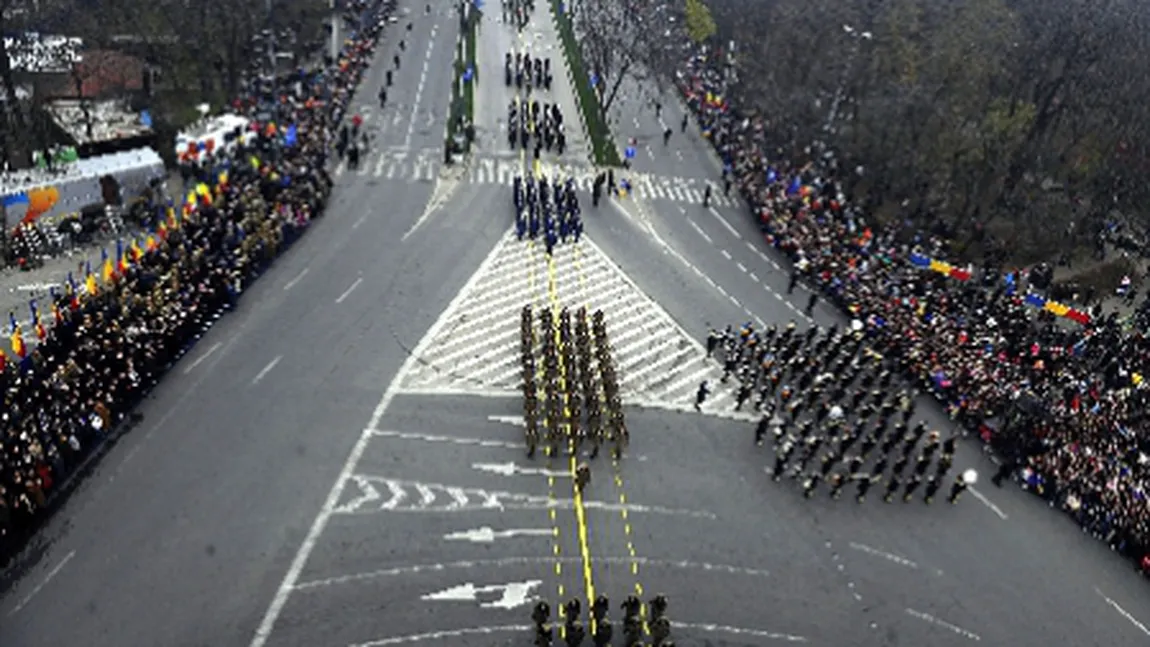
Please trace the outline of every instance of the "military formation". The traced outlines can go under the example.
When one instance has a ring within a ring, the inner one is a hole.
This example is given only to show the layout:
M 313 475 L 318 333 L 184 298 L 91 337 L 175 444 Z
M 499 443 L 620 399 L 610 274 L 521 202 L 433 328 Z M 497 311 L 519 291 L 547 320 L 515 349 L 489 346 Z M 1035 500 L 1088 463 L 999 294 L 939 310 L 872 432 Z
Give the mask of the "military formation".
M 508 104 L 507 128 L 508 144 L 511 149 L 533 150 L 533 159 L 539 159 L 544 151 L 553 152 L 562 156 L 566 148 L 566 138 L 564 126 L 564 117 L 558 103 L 541 102 L 536 99 L 525 100 L 516 95 Z
M 585 446 L 590 459 L 597 458 L 602 444 L 612 443 L 614 458 L 621 458 L 628 443 L 628 431 L 624 420 L 617 376 L 602 312 L 597 310 L 589 316 L 585 308 L 579 308 L 573 316 L 566 307 L 556 312 L 549 308 L 537 311 L 528 304 L 521 311 L 521 349 L 523 384 L 525 433 L 528 457 L 533 457 L 541 443 L 545 445 L 548 456 L 556 456 L 565 448 L 570 455 L 577 455 Z
M 502 19 L 505 24 L 511 24 L 521 31 L 527 26 L 531 15 L 535 8 L 534 0 L 502 0 L 501 4 L 502 14 Z
M 533 88 L 537 88 L 549 91 L 553 80 L 550 58 L 538 57 L 531 57 L 529 53 L 518 52 L 514 54 L 507 52 L 505 58 L 505 84 L 508 88 L 513 85 L 530 93 Z
M 549 255 L 559 242 L 576 242 L 582 237 L 583 223 L 574 178 L 569 178 L 563 183 L 557 178 L 550 181 L 546 176 L 533 177 L 514 176 L 512 183 L 512 194 L 517 238 L 521 241 L 525 238 L 536 240 L 541 238 Z
M 754 430 L 754 442 L 761 447 L 770 436 L 774 457 L 770 472 L 775 482 L 787 478 L 800 482 L 804 496 L 813 497 L 822 486 L 836 500 L 853 484 L 856 502 L 863 503 L 872 490 L 881 490 L 883 501 L 911 501 L 921 492 L 924 503 L 932 503 L 946 483 L 953 464 L 958 436 L 944 438 L 921 421 L 911 426 L 917 393 L 901 384 L 897 363 L 868 349 L 860 333 L 812 327 L 800 333 L 793 322 L 781 331 L 774 326 L 760 331 L 748 322 L 741 329 L 711 330 L 707 342 L 707 355 L 723 363 L 722 383 L 736 388 L 736 410 L 748 405 L 763 413 Z M 978 476 L 970 469 L 950 482 L 947 500 L 953 504 Z M 704 381 L 696 395 L 696 407 L 700 407 L 713 387 Z
M 582 622 L 582 602 L 576 597 L 559 606 L 558 638 L 551 622 L 551 607 L 546 601 L 539 601 L 532 610 L 535 636 L 534 645 L 538 647 L 551 647 L 557 640 L 568 647 L 579 647 L 589 635 L 594 647 L 605 647 L 610 644 L 614 636 L 614 626 L 609 618 L 610 602 L 606 596 L 599 595 L 591 606 L 589 627 Z M 626 647 L 638 647 L 648 644 L 644 641 L 649 635 L 651 647 L 675 647 L 670 639 L 671 623 L 667 614 L 668 602 L 665 596 L 657 595 L 645 606 L 638 597 L 630 595 L 620 605 L 624 615 L 622 623 L 623 643 Z

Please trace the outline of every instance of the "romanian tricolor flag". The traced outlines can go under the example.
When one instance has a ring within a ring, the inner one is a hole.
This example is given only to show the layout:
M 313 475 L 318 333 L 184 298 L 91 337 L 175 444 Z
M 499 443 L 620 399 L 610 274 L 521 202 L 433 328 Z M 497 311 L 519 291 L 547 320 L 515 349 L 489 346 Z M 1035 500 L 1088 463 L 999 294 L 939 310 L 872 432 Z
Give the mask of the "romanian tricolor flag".
M 66 293 L 68 300 L 68 305 L 70 310 L 74 311 L 79 308 L 79 291 L 73 276 L 70 271 L 67 278 Z M 89 276 L 91 273 L 89 264 L 87 272 Z
M 109 256 L 106 249 L 101 249 L 102 279 L 104 283 L 109 283 L 115 278 L 115 267 L 113 264 L 112 260 Z M 89 293 L 95 294 L 94 290 Z
M 32 299 L 29 303 L 30 312 L 34 331 L 38 340 L 43 341 L 46 337 L 47 333 L 41 319 L 36 300 Z
M 133 238 L 132 242 L 130 246 L 130 250 L 132 261 L 138 263 L 142 259 L 144 255 L 144 251 L 140 246 L 137 239 Z
M 124 273 L 130 268 L 130 261 L 125 253 L 123 241 L 118 239 L 116 245 L 116 268 L 119 273 Z
M 163 223 L 160 224 L 166 229 L 178 229 L 177 212 L 173 206 L 168 206 L 166 213 L 166 225 Z
M 63 319 L 63 315 L 59 307 L 59 296 L 54 287 L 50 288 L 51 304 L 51 310 L 54 324 L 60 324 Z
M 23 340 L 21 328 L 13 313 L 10 313 L 10 340 L 13 354 L 22 359 L 26 357 L 27 350 Z
M 161 220 L 158 225 L 156 231 L 157 236 L 161 240 L 166 240 L 169 230 L 167 223 Z
M 146 250 L 150 252 L 155 250 L 158 246 L 157 237 L 153 234 L 149 234 L 145 240 L 145 246 Z
M 89 261 L 85 268 L 85 290 L 88 295 L 91 296 L 98 294 L 98 285 L 95 274 L 93 272 Z

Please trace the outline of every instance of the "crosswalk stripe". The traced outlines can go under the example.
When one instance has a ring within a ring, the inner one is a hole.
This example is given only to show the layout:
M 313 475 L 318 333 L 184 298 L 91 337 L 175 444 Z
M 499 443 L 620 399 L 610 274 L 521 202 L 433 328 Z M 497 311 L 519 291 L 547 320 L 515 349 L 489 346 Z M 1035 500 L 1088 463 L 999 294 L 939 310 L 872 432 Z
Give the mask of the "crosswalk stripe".
M 703 346 L 689 335 L 590 240 L 559 245 L 551 262 L 541 248 L 508 236 L 502 239 L 490 262 L 484 266 L 483 275 L 470 282 L 470 292 L 455 301 L 455 310 L 444 314 L 447 323 L 428 344 L 415 369 L 404 377 L 403 390 L 422 393 L 471 393 L 484 396 L 501 393 L 512 395 L 519 389 L 519 312 L 528 302 L 542 308 L 550 305 L 549 262 L 554 263 L 554 289 L 560 305 L 571 308 L 603 309 L 618 366 L 621 390 L 625 400 L 656 402 L 678 407 L 693 405 L 696 386 L 705 379 L 716 383 L 721 374 L 718 364 L 705 361 Z M 732 397 L 716 387 L 703 411 L 733 406 Z
M 361 156 L 359 168 L 353 170 L 348 168 L 346 162 L 339 161 L 333 175 L 340 176 L 349 173 L 362 178 L 371 177 L 397 181 L 430 181 L 437 177 L 442 169 L 441 150 L 414 148 L 370 147 Z M 617 179 L 627 178 L 631 183 L 634 198 L 641 200 L 663 200 L 693 204 L 701 204 L 703 194 L 697 179 L 654 175 L 636 172 L 616 174 Z M 509 186 L 514 176 L 523 172 L 518 155 L 506 157 L 500 154 L 486 154 L 477 158 L 463 176 L 471 184 Z M 589 193 L 593 186 L 596 170 L 589 166 L 566 163 L 542 162 L 542 172 L 549 177 L 572 178 L 579 190 Z M 731 207 L 735 202 L 718 192 L 712 194 L 711 203 L 718 208 Z

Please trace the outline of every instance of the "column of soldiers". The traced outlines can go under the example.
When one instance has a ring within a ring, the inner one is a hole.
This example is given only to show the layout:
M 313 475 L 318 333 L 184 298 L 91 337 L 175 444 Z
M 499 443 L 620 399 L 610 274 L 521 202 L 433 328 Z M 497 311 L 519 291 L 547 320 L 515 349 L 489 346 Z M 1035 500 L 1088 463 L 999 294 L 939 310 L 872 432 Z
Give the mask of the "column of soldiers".
M 577 197 L 574 179 L 569 177 L 565 183 L 556 178 L 549 182 L 546 176 L 524 178 L 518 175 L 513 178 L 513 204 L 517 237 L 522 241 L 525 236 L 533 240 L 542 236 L 548 255 L 552 254 L 555 246 L 560 242 L 579 241 L 583 231 L 580 205 Z
M 505 56 L 505 85 L 510 88 L 513 83 L 516 88 L 525 90 L 529 95 L 533 88 L 550 91 L 553 78 L 551 71 L 550 58 L 532 57 L 529 53 L 519 52 L 514 54 L 507 52 Z
M 533 307 L 526 305 L 521 312 L 521 354 L 523 381 L 525 430 L 528 457 L 533 457 L 541 440 L 545 440 L 549 456 L 556 456 L 563 441 L 571 454 L 577 453 L 585 443 L 590 444 L 589 457 L 595 459 L 604 440 L 614 442 L 614 457 L 621 458 L 629 440 L 618 392 L 618 384 L 601 310 L 593 313 L 589 329 L 585 307 L 577 310 L 573 329 L 570 311 L 563 307 L 556 318 L 550 308 L 541 310 L 536 318 Z M 537 368 L 536 351 L 541 357 L 541 375 Z M 538 331 L 533 324 L 538 320 Z
M 530 16 L 533 12 L 535 7 L 534 0 L 502 0 L 502 17 L 504 23 L 512 24 L 520 31 L 527 26 Z
M 533 158 L 539 160 L 544 149 L 550 152 L 554 150 L 557 155 L 563 155 L 566 147 L 566 141 L 563 115 L 558 103 L 541 102 L 537 99 L 523 100 L 517 95 L 508 102 L 508 145 L 513 150 L 520 147 L 524 150 L 533 149 Z
M 866 348 L 861 335 L 829 329 L 822 334 L 815 326 L 800 334 L 792 321 L 782 332 L 773 327 L 759 333 L 749 322 L 741 330 L 711 331 L 707 341 L 708 355 L 719 354 L 723 362 L 723 383 L 735 378 L 737 410 L 755 397 L 754 406 L 764 414 L 755 428 L 755 443 L 761 445 L 768 434 L 774 437 L 773 479 L 778 482 L 785 476 L 801 481 L 805 496 L 810 497 L 825 483 L 830 496 L 837 499 L 850 483 L 856 486 L 855 500 L 862 503 L 872 488 L 882 485 L 884 502 L 892 502 L 897 495 L 908 503 L 921 488 L 925 503 L 933 502 L 952 467 L 958 436 L 942 439 L 937 431 L 929 431 L 925 422 L 908 427 L 915 410 L 915 392 L 901 387 L 892 362 Z M 954 479 L 947 499 L 953 504 L 977 476 L 971 470 Z M 704 382 L 697 395 L 697 404 L 704 402 L 710 387 Z
M 626 598 L 620 606 L 624 614 L 622 628 L 625 647 L 643 647 L 645 634 L 650 634 L 652 647 L 675 647 L 670 639 L 671 623 L 667 614 L 668 601 L 664 595 L 656 595 L 647 606 L 650 613 L 650 620 L 645 622 L 643 603 L 638 597 L 631 595 Z M 562 620 L 559 632 L 562 643 L 569 647 L 580 647 L 589 633 L 581 620 L 582 604 L 579 599 L 573 598 L 560 606 L 559 613 Z M 614 630 L 613 623 L 608 618 L 610 603 L 606 596 L 599 595 L 590 607 L 590 636 L 595 647 L 605 647 L 611 644 Z M 548 602 L 540 601 L 533 607 L 532 618 L 535 628 L 535 647 L 550 647 L 555 641 L 554 629 L 551 623 L 551 610 Z

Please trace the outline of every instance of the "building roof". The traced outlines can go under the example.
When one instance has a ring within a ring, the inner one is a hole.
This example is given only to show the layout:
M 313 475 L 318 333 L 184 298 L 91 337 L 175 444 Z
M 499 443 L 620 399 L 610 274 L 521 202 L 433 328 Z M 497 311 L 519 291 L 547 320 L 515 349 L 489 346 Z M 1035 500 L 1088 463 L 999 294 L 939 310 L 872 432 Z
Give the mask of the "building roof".
M 136 92 L 143 89 L 143 76 L 146 66 L 144 62 L 133 56 L 112 50 L 86 50 L 75 66 L 74 73 L 81 83 L 80 96 L 87 98 L 97 98 L 127 92 Z
M 124 102 L 119 100 L 106 100 L 84 101 L 69 99 L 61 99 L 44 104 L 44 108 L 57 124 L 79 145 L 102 142 L 145 135 L 151 132 L 150 128 L 142 124 L 138 113 L 129 110 Z M 90 137 L 88 130 L 85 109 L 90 116 L 92 124 Z

